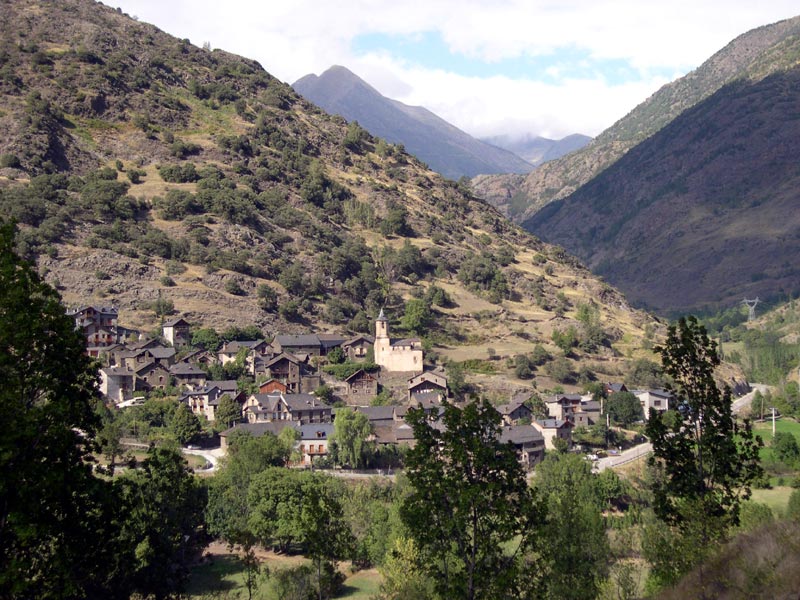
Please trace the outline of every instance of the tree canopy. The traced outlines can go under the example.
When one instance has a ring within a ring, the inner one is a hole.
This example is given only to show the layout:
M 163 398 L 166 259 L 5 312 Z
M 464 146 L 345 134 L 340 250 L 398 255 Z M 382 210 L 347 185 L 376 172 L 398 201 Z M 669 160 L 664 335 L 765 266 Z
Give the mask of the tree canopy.
M 691 553 L 698 560 L 713 541 L 724 539 L 731 526 L 739 524 L 739 503 L 750 496 L 750 485 L 761 473 L 758 455 L 761 438 L 754 438 L 749 420 L 740 424 L 734 419 L 731 408 L 731 393 L 728 387 L 719 388 L 714 378 L 714 370 L 720 363 L 715 344 L 694 317 L 688 317 L 669 327 L 666 342 L 655 349 L 661 354 L 664 373 L 674 381 L 673 390 L 677 397 L 679 418 L 669 426 L 651 409 L 646 431 L 653 444 L 653 455 L 648 462 L 654 471 L 652 487 L 655 514 L 669 529 L 664 531 L 680 539 L 681 546 L 701 551 Z M 667 581 L 674 577 L 676 570 L 659 572 L 659 560 L 656 556 L 654 573 Z
M 401 515 L 423 558 L 422 564 L 435 581 L 437 592 L 445 598 L 521 598 L 532 592 L 527 577 L 536 570 L 524 565 L 534 541 L 540 518 L 538 507 L 513 447 L 499 442 L 500 415 L 486 400 L 469 404 L 462 409 L 445 402 L 443 415 L 432 419 L 421 410 L 410 410 L 407 419 L 414 429 L 416 444 L 407 454 L 406 465 L 411 491 L 401 508 Z

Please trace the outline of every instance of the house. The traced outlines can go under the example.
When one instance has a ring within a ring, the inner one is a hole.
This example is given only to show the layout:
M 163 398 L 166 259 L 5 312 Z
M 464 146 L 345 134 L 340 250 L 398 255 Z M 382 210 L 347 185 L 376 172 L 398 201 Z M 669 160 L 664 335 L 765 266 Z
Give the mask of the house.
M 534 427 L 530 425 L 512 425 L 501 428 L 499 439 L 501 443 L 511 443 L 516 450 L 520 463 L 528 470 L 543 460 L 545 451 L 545 439 L 542 433 Z
M 301 464 L 305 466 L 312 466 L 315 459 L 327 456 L 328 452 L 328 442 L 334 431 L 334 426 L 330 423 L 311 423 L 299 425 L 300 437 L 298 443 L 298 447 L 301 457 Z
M 101 380 L 99 389 L 101 393 L 106 399 L 115 403 L 119 403 L 131 398 L 135 387 L 135 373 L 127 368 L 117 367 L 107 367 L 99 370 Z
M 154 389 L 164 389 L 171 384 L 171 376 L 168 370 L 164 366 L 154 361 L 152 361 L 133 369 L 136 376 L 136 390 L 141 390 L 148 391 Z
M 608 382 L 604 384 L 604 389 L 607 395 L 614 393 L 625 392 L 629 391 L 627 387 L 626 387 L 624 383 L 614 383 Z
M 577 411 L 573 412 L 572 417 L 573 424 L 577 427 L 589 427 L 595 424 L 601 420 L 601 403 L 596 400 L 590 400 L 586 401 L 583 401 Z
M 199 367 L 195 365 L 183 362 L 180 362 L 173 365 L 169 368 L 169 373 L 174 378 L 176 386 L 181 386 L 193 389 L 199 388 L 205 386 L 207 376 L 205 371 Z
M 180 362 L 195 364 L 205 366 L 209 366 L 218 362 L 218 358 L 215 354 L 203 349 L 199 349 L 188 354 L 183 357 Z
M 274 393 L 277 392 L 285 394 L 289 392 L 287 385 L 275 379 L 270 379 L 260 384 L 259 385 L 259 393 L 264 394 Z
M 295 421 L 301 423 L 323 423 L 332 421 L 332 414 L 331 407 L 310 394 L 278 394 L 253 394 L 247 398 L 244 409 L 248 422 Z
M 388 320 L 382 309 L 375 323 L 376 333 L 373 346 L 375 363 L 390 372 L 415 372 L 423 370 L 423 353 L 421 340 L 414 338 L 393 341 L 389 336 Z
M 80 306 L 73 309 L 67 309 L 66 314 L 74 319 L 76 328 L 82 331 L 86 339 L 87 354 L 97 357 L 102 353 L 103 349 L 124 341 L 131 331 L 117 326 L 118 312 L 115 307 Z
M 532 422 L 532 427 L 539 431 L 543 437 L 545 442 L 545 448 L 551 450 L 555 450 L 554 439 L 559 438 L 566 442 L 569 448 L 572 444 L 572 438 L 571 433 L 572 425 L 567 421 L 559 419 L 541 419 Z
M 652 389 L 648 390 L 634 390 L 633 393 L 639 400 L 643 410 L 645 420 L 649 419 L 649 413 L 651 408 L 660 413 L 666 412 L 672 408 L 675 401 L 674 395 L 667 390 L 661 389 Z
M 194 414 L 203 417 L 209 421 L 214 421 L 216 418 L 216 410 L 222 397 L 227 395 L 233 400 L 241 405 L 244 404 L 245 396 L 244 392 L 239 392 L 235 385 L 231 388 L 225 381 L 208 381 L 205 387 L 185 392 L 178 401 L 187 404 Z
M 341 346 L 347 339 L 337 334 L 327 334 L 318 334 L 317 336 L 319 340 L 320 348 L 320 355 L 324 357 L 333 349 Z
M 162 336 L 175 348 L 181 348 L 190 345 L 191 341 L 190 327 L 189 323 L 182 318 L 168 320 L 162 324 Z
M 305 370 L 304 365 L 297 357 L 291 354 L 282 353 L 269 360 L 265 365 L 265 370 L 268 377 L 285 384 L 289 391 L 293 393 L 300 391 L 302 374 Z
M 530 420 L 532 416 L 532 412 L 522 400 L 514 399 L 510 403 L 498 406 L 497 409 L 503 418 L 503 422 L 507 425 L 515 425 L 517 422 L 525 420 Z
M 352 399 L 362 399 L 367 400 L 377 396 L 379 384 L 376 378 L 362 369 L 360 369 L 344 380 L 347 387 L 347 395 Z
M 408 379 L 407 385 L 408 397 L 409 401 L 416 396 L 433 393 L 446 397 L 448 392 L 447 383 L 447 379 L 442 373 L 435 371 L 425 371 Z
M 369 440 L 380 446 L 396 445 L 401 446 L 414 446 L 415 440 L 413 430 L 409 425 L 402 421 L 396 421 L 390 424 L 373 424 L 372 430 L 373 432 Z
M 571 420 L 573 413 L 579 411 L 583 397 L 579 394 L 557 394 L 559 395 L 548 396 L 544 400 L 550 418 L 561 420 Z
M 342 343 L 341 347 L 348 361 L 357 362 L 365 361 L 371 350 L 373 349 L 375 340 L 372 336 L 360 334 Z
M 251 375 L 255 373 L 255 360 L 257 356 L 265 356 L 271 354 L 271 347 L 264 340 L 246 341 L 241 341 L 236 340 L 225 343 L 218 352 L 218 356 L 219 362 L 223 365 L 235 361 L 240 352 L 245 353 L 247 370 Z
M 154 362 L 167 369 L 174 363 L 175 349 L 161 346 L 156 343 L 143 348 L 135 348 L 117 353 L 116 358 L 121 366 L 125 366 L 130 369 L 137 370 L 140 366 Z
M 322 345 L 319 337 L 314 334 L 302 334 L 300 335 L 276 335 L 272 343 L 272 350 L 274 354 L 279 354 L 283 353 L 297 355 L 320 356 L 322 352 Z
M 396 406 L 387 405 L 385 406 L 359 406 L 353 407 L 353 410 L 365 414 L 368 418 L 373 427 L 378 426 L 392 426 L 395 422 L 397 420 L 395 412 Z

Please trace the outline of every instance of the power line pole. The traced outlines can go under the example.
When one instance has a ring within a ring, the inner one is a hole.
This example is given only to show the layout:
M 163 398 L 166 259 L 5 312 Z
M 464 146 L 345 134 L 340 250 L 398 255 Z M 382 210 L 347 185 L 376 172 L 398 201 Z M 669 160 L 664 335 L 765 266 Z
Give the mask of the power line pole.
M 753 300 L 743 299 L 742 304 L 747 305 L 749 310 L 748 317 L 748 322 L 755 321 L 755 308 L 761 300 L 757 297 Z

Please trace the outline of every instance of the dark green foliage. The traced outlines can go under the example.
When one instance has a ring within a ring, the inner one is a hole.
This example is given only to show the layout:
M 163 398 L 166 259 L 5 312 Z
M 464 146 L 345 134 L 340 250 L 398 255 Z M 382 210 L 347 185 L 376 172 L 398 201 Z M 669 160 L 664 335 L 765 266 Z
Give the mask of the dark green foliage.
M 191 343 L 196 347 L 200 347 L 211 352 L 216 352 L 221 345 L 222 341 L 218 333 L 212 328 L 201 328 L 193 332 Z
M 343 380 L 349 377 L 353 374 L 362 369 L 367 372 L 373 372 L 379 370 L 379 367 L 373 363 L 365 362 L 361 363 L 357 362 L 345 362 L 341 364 L 331 364 L 323 366 L 323 371 L 332 375 L 338 379 Z
M 193 163 L 183 163 L 185 164 L 163 165 L 158 167 L 159 174 L 164 181 L 171 183 L 191 183 L 198 180 L 199 176 Z
M 781 432 L 776 432 L 771 445 L 772 450 L 776 458 L 788 465 L 792 466 L 797 464 L 800 459 L 800 448 L 794 435 L 788 432 Z
M 557 600 L 564 598 L 591 600 L 597 597 L 600 584 L 606 574 L 609 555 L 609 549 L 602 513 L 605 505 L 598 489 L 598 477 L 592 474 L 590 464 L 580 456 L 574 454 L 550 453 L 536 469 L 535 485 L 547 506 L 545 522 L 542 532 L 543 541 L 541 546 L 548 574 L 544 579 L 545 597 Z
M 121 512 L 126 515 L 120 541 L 126 553 L 120 558 L 131 562 L 134 572 L 130 587 L 145 597 L 166 598 L 180 594 L 188 577 L 189 568 L 203 543 L 199 528 L 203 520 L 203 508 L 205 497 L 202 489 L 195 480 L 184 459 L 177 451 L 163 448 L 154 448 L 149 451 L 142 469 L 130 472 L 114 483 L 121 500 Z
M 636 396 L 630 392 L 617 392 L 609 395 L 604 404 L 605 408 L 605 413 L 609 414 L 611 419 L 615 423 L 624 427 L 642 419 L 644 415 L 641 404 Z
M 0 454 L 0 585 L 0 596 L 7 598 L 79 598 L 102 589 L 107 574 L 102 566 L 110 535 L 106 499 L 109 492 L 106 484 L 92 475 L 90 460 L 93 435 L 99 423 L 93 408 L 96 391 L 96 375 L 89 358 L 84 353 L 85 342 L 65 313 L 56 291 L 41 282 L 33 269 L 14 254 L 12 225 L 0 227 L 0 372 L 4 383 L 0 391 L 4 408 L 1 419 Z
M 754 438 L 749 422 L 737 423 L 731 413 L 731 397 L 729 388 L 719 389 L 714 379 L 714 369 L 720 364 L 715 345 L 694 317 L 688 317 L 669 327 L 666 343 L 656 348 L 661 355 L 664 372 L 674 380 L 680 419 L 673 427 L 668 427 L 658 418 L 649 418 L 646 431 L 653 444 L 653 456 L 648 462 L 654 470 L 652 485 L 655 515 L 671 529 L 664 534 L 671 539 L 681 539 L 701 550 L 691 554 L 689 563 L 700 558 L 703 550 L 711 548 L 710 544 L 724 538 L 730 527 L 738 524 L 740 501 L 749 497 L 749 485 L 761 475 L 758 457 L 759 438 Z M 656 576 L 667 581 L 680 572 L 665 564 L 663 570 L 659 565 L 658 551 L 650 554 Z
M 669 384 L 664 376 L 660 366 L 653 362 L 646 359 L 638 359 L 633 362 L 626 380 L 629 385 L 646 389 L 661 388 Z
M 219 403 L 215 411 L 215 429 L 219 431 L 223 431 L 233 426 L 234 423 L 242 420 L 242 409 L 241 405 L 233 400 L 228 394 L 224 394 L 220 399 Z
M 472 289 L 485 291 L 491 302 L 498 301 L 508 296 L 509 291 L 507 281 L 504 274 L 495 263 L 493 257 L 487 253 L 482 255 L 471 255 L 463 261 L 457 273 L 458 279 L 468 287 Z
M 172 434 L 179 444 L 183 445 L 193 440 L 201 431 L 202 427 L 198 418 L 185 403 L 180 403 L 171 415 L 169 426 Z
M 541 519 L 535 501 L 513 447 L 499 443 L 497 438 L 501 419 L 499 414 L 487 401 L 469 404 L 462 409 L 445 403 L 443 417 L 437 418 L 444 427 L 432 427 L 429 417 L 419 410 L 410 410 L 407 419 L 414 429 L 416 444 L 407 454 L 406 465 L 411 491 L 401 507 L 402 519 L 422 553 L 421 566 L 434 577 L 438 593 L 444 598 L 532 598 L 531 578 L 535 577 L 536 567 L 525 563 L 526 553 L 533 545 Z
M 272 287 L 267 284 L 259 284 L 256 291 L 259 307 L 266 312 L 273 312 L 277 309 L 278 303 L 278 296 L 276 291 Z

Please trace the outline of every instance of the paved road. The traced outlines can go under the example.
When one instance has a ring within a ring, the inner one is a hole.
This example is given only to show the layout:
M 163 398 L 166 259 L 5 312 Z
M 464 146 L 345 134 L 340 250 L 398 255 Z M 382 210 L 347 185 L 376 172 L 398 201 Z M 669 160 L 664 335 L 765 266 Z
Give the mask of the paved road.
M 211 466 L 209 469 L 196 469 L 207 473 L 210 472 L 214 472 L 218 467 L 219 460 L 226 454 L 221 448 L 216 448 L 208 450 L 206 449 L 189 450 L 191 449 L 182 448 L 182 452 L 185 454 L 190 454 L 203 457 Z
M 652 452 L 652 445 L 648 442 L 633 447 L 624 451 L 618 455 L 612 455 L 599 459 L 595 464 L 595 470 L 599 472 L 609 468 L 617 467 L 638 459 Z
M 743 409 L 749 407 L 756 392 L 759 391 L 763 394 L 770 388 L 767 385 L 754 383 L 755 384 L 751 384 L 752 391 L 739 398 L 735 399 L 732 403 L 732 412 L 737 413 Z

